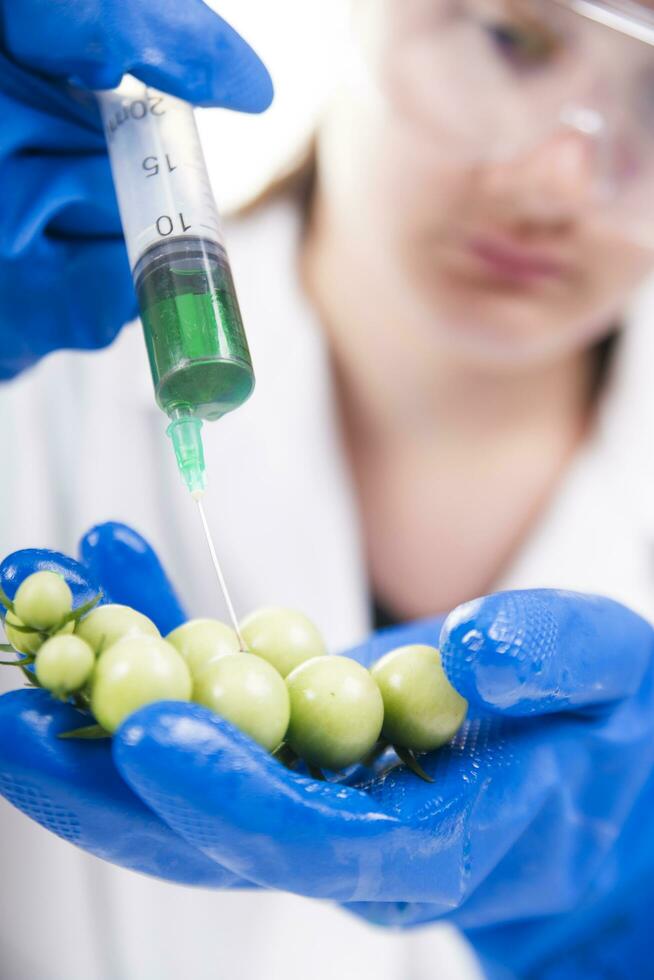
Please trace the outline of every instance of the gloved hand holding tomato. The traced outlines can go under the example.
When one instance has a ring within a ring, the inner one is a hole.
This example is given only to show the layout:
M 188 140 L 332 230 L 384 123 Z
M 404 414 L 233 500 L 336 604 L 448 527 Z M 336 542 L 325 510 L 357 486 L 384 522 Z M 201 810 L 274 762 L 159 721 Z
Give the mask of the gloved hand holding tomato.
M 544 977 L 597 976 L 619 961 L 617 976 L 638 975 L 630 956 L 646 938 L 654 850 L 648 825 L 654 802 L 654 689 L 652 669 L 653 630 L 641 618 L 609 599 L 545 590 L 494 594 L 458 608 L 444 621 L 419 622 L 380 633 L 348 655 L 367 666 L 396 646 L 440 640 L 443 664 L 453 685 L 469 703 L 468 718 L 453 742 L 419 760 L 434 782 L 426 783 L 396 761 L 389 769 L 387 757 L 319 784 L 307 773 L 290 770 L 205 706 L 176 702 L 154 703 L 127 717 L 111 741 L 83 742 L 56 737 L 79 722 L 80 712 L 43 691 L 19 690 L 0 698 L 0 790 L 10 801 L 50 829 L 104 859 L 169 880 L 214 887 L 269 887 L 337 901 L 372 922 L 398 927 L 446 919 L 463 928 L 492 976 Z M 28 574 L 43 568 L 62 572 L 79 604 L 102 588 L 113 601 L 133 605 L 167 633 L 186 618 L 153 550 L 134 532 L 120 525 L 105 525 L 90 532 L 82 542 L 79 561 L 44 551 L 18 552 L 0 567 L 0 580 L 11 597 Z

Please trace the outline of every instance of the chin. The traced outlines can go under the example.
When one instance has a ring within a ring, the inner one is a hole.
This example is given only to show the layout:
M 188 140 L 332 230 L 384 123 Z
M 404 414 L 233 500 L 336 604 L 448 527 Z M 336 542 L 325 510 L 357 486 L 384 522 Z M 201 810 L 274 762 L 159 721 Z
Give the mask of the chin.
M 591 347 L 609 332 L 616 313 L 609 306 L 602 309 L 562 309 L 558 303 L 550 304 L 536 297 L 510 295 L 494 292 L 481 296 L 451 291 L 441 291 L 436 304 L 430 303 L 425 328 L 441 347 L 444 343 L 456 354 L 470 361 L 512 369 L 540 365 Z

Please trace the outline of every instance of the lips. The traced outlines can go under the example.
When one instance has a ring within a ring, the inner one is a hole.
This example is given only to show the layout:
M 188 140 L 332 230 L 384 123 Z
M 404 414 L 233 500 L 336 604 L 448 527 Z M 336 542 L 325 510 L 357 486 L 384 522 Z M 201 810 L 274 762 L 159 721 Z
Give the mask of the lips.
M 562 279 L 567 271 L 567 264 L 557 257 L 543 251 L 524 246 L 508 238 L 497 236 L 475 236 L 467 241 L 467 251 L 492 274 L 502 279 L 522 283 L 543 280 Z

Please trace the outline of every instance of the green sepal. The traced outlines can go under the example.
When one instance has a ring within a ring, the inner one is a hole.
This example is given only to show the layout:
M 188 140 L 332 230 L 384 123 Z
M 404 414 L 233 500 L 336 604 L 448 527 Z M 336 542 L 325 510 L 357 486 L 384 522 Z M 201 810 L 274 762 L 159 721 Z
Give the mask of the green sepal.
M 383 755 L 391 745 L 386 740 L 379 740 L 371 750 L 361 761 L 361 765 L 367 768 L 372 768 L 375 764 Z
M 72 694 L 72 703 L 79 709 L 85 711 L 90 711 L 90 706 L 91 704 L 90 697 L 83 689 Z
M 35 673 L 28 670 L 25 661 L 21 661 L 19 664 L 20 669 L 24 675 L 27 685 L 36 688 L 42 688 L 42 686 L 38 680 Z M 34 662 L 33 660 L 27 660 L 28 665 Z
M 0 603 L 5 609 L 5 610 L 13 612 L 14 610 L 14 606 L 13 601 L 9 599 L 4 590 L 0 585 Z
M 282 742 L 272 753 L 272 756 L 279 762 L 287 768 L 292 769 L 299 761 L 299 757 L 286 742 Z
M 20 633 L 29 634 L 36 634 L 47 639 L 50 635 L 49 631 L 42 630 L 35 627 L 10 623 L 9 625 L 10 629 Z
M 418 762 L 414 754 L 409 750 L 400 746 L 393 745 L 394 750 L 402 762 L 416 775 L 428 783 L 434 783 L 433 777 L 429 776 Z
M 35 656 L 30 654 L 26 655 L 21 654 L 11 648 L 10 649 L 18 654 L 19 659 L 11 661 L 0 661 L 0 666 L 16 666 L 26 672 L 26 667 L 31 666 L 35 661 Z M 31 672 L 27 672 L 30 679 L 35 676 Z
M 78 621 L 95 607 L 101 600 L 105 596 L 101 590 L 96 596 L 79 607 L 70 611 L 61 621 L 55 629 L 56 633 L 72 621 Z
M 106 738 L 111 738 L 111 733 L 106 730 L 99 724 L 94 724 L 85 726 L 62 733 L 57 734 L 59 739 L 75 739 L 94 740 Z

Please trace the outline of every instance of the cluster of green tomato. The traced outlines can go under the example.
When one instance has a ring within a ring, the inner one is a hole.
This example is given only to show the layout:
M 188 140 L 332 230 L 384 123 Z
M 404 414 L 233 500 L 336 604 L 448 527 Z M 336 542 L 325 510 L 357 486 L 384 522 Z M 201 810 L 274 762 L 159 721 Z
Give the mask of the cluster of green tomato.
M 0 595 L 6 607 L 5 631 L 13 649 L 24 655 L 19 663 L 30 681 L 92 713 L 97 723 L 66 735 L 91 738 L 113 733 L 127 716 L 140 707 L 161 700 L 193 701 L 208 707 L 287 763 L 301 759 L 313 770 L 338 770 L 360 761 L 388 744 L 423 777 L 413 753 L 432 751 L 450 740 L 463 722 L 468 704 L 447 681 L 437 648 L 424 645 L 404 646 L 385 655 L 369 670 L 350 658 L 327 654 L 322 637 L 312 622 L 299 612 L 278 608 L 264 608 L 244 618 L 239 628 L 246 650 L 242 649 L 237 632 L 218 620 L 195 618 L 162 637 L 152 620 L 126 605 L 92 603 L 73 611 L 71 590 L 62 576 L 46 570 L 32 574 L 20 584 L 13 602 Z

